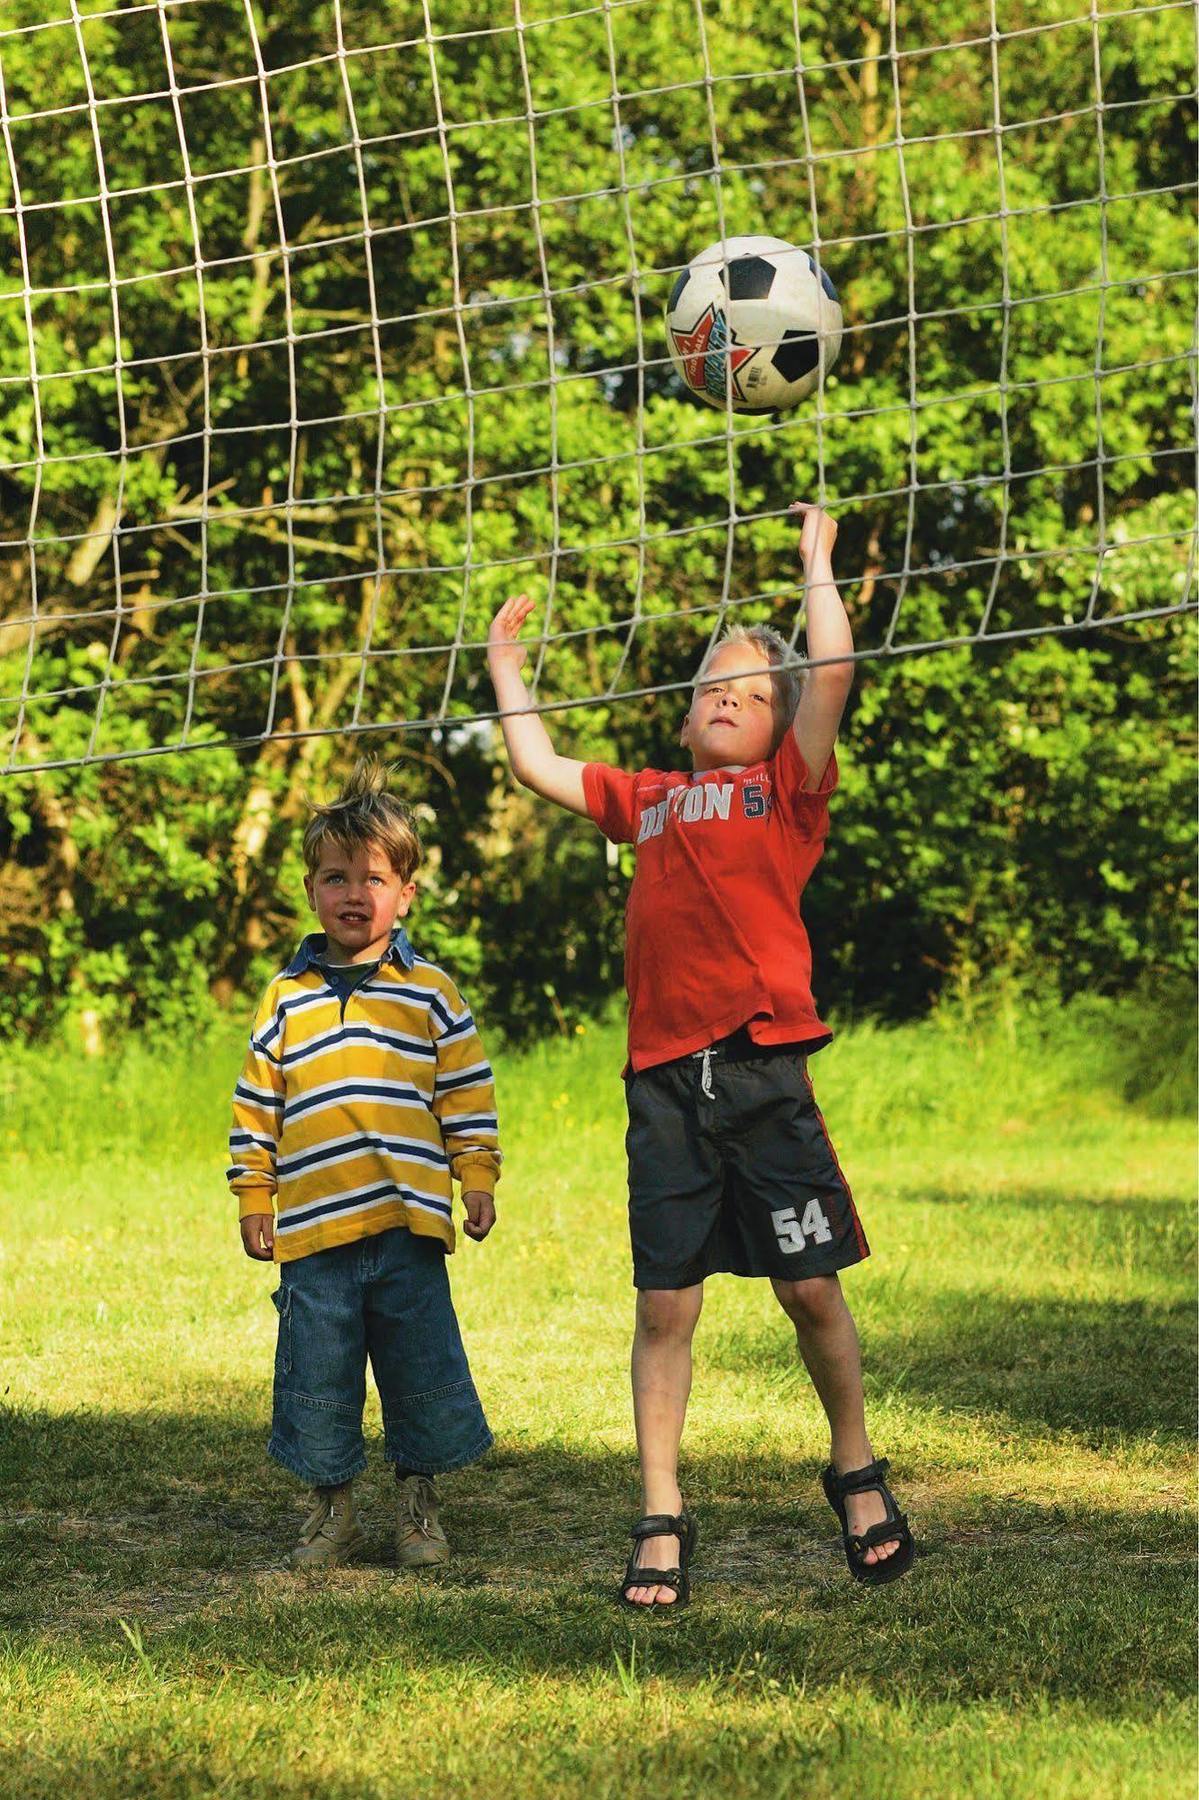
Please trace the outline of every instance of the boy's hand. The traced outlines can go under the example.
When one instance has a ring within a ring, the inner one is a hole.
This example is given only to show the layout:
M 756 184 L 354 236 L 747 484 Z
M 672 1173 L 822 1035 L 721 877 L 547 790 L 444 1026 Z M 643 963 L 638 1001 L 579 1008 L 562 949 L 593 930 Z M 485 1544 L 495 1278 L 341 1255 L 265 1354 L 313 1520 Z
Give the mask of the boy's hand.
M 493 1195 L 483 1190 L 465 1190 L 461 1196 L 467 1216 L 463 1228 L 466 1235 L 477 1241 L 483 1241 L 496 1223 L 496 1212 Z
M 534 609 L 535 602 L 524 594 L 507 600 L 493 618 L 488 634 L 488 659 L 493 678 L 499 670 L 519 671 L 525 664 L 527 657 L 527 647 L 518 641 L 520 631 Z
M 519 633 L 533 611 L 535 602 L 524 594 L 509 598 L 493 617 L 488 636 L 489 668 L 506 749 L 514 776 L 523 786 L 583 817 L 590 816 L 583 781 L 584 762 L 557 755 L 541 717 L 531 705 L 529 692 L 521 672 L 527 658 L 527 647 L 519 641 Z M 473 1237 L 484 1237 L 494 1219 L 490 1214 L 486 1227 L 475 1232 L 466 1227 Z
M 274 1219 L 271 1213 L 245 1215 L 240 1221 L 240 1229 L 245 1254 L 255 1260 L 273 1260 L 274 1238 Z
M 788 509 L 790 513 L 800 515 L 803 521 L 799 548 L 800 556 L 806 568 L 810 568 L 814 561 L 822 555 L 831 558 L 839 527 L 831 515 L 815 504 L 795 500 Z

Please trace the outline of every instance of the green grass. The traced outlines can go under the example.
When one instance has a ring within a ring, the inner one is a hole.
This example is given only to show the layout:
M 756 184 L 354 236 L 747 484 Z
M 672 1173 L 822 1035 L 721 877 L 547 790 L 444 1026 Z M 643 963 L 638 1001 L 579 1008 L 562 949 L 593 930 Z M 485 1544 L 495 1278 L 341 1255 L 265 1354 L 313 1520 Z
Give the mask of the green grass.
M 876 1594 L 850 1583 L 817 1482 L 826 1447 L 822 1418 L 767 1290 L 727 1279 L 712 1282 L 697 1341 L 697 1380 L 685 1449 L 685 1488 L 703 1531 L 693 1608 L 674 1619 L 631 1621 L 611 1603 L 636 1498 L 626 1367 L 632 1298 L 625 1238 L 619 1033 L 606 1028 L 499 1064 L 508 1161 L 493 1240 L 463 1245 L 452 1272 L 473 1366 L 499 1441 L 487 1461 L 442 1483 L 456 1560 L 433 1577 L 398 1576 L 389 1564 L 387 1486 L 377 1453 L 362 1486 L 373 1541 L 364 1565 L 298 1580 L 279 1568 L 302 1511 L 295 1484 L 264 1458 L 274 1320 L 271 1271 L 244 1260 L 221 1177 L 225 1108 L 240 1046 L 210 1042 L 171 1062 L 146 1049 L 98 1066 L 12 1053 L 0 1072 L 0 1500 L 0 1795 L 298 1796 L 559 1800 L 563 1797 L 992 1796 L 999 1800 L 1193 1793 L 1193 1130 L 1152 1103 L 1171 1083 L 1131 1068 L 1120 1015 L 1093 1005 L 1038 1026 L 1003 1021 L 847 1032 L 813 1065 L 817 1088 L 876 1252 L 845 1284 L 864 1338 L 871 1429 L 914 1521 L 923 1554 L 906 1582 Z

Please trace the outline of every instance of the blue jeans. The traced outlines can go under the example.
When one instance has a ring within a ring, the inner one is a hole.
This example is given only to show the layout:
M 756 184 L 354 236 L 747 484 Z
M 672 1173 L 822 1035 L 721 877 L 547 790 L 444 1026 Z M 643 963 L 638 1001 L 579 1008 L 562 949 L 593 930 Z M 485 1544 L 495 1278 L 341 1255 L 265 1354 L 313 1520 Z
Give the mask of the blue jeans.
M 493 1441 L 472 1380 L 453 1308 L 442 1243 L 398 1228 L 282 1264 L 274 1301 L 279 1313 L 272 1430 L 267 1453 L 311 1486 L 337 1486 L 366 1468 L 362 1422 L 369 1357 L 382 1404 L 386 1460 L 429 1475 L 465 1466 L 484 1454 Z

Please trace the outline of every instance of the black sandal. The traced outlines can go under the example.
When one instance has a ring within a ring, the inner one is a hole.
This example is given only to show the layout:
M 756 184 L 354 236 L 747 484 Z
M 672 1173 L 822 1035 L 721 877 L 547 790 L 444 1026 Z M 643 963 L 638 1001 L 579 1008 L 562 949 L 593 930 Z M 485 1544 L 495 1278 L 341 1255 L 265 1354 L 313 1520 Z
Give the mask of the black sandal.
M 689 1565 L 694 1554 L 698 1536 L 697 1523 L 684 1509 L 679 1515 L 650 1515 L 642 1518 L 632 1529 L 633 1546 L 619 1593 L 620 1603 L 630 1610 L 640 1613 L 674 1611 L 686 1605 L 690 1597 Z M 678 1566 L 667 1570 L 637 1566 L 637 1557 L 643 1540 L 664 1535 L 675 1535 L 680 1543 Z M 627 1598 L 630 1587 L 666 1586 L 678 1596 L 673 1603 L 660 1608 L 657 1602 L 647 1605 L 631 1601 Z
M 847 1565 L 853 1578 L 869 1585 L 884 1585 L 901 1577 L 910 1568 L 914 1555 L 914 1546 L 907 1518 L 900 1510 L 886 1482 L 889 1460 L 883 1457 L 860 1469 L 841 1474 L 831 1465 L 824 1470 L 821 1478 L 825 1497 L 841 1523 Z M 888 1513 L 887 1519 L 871 1526 L 860 1536 L 849 1532 L 845 1502 L 846 1495 L 876 1490 L 882 1497 Z M 867 1550 L 898 1539 L 898 1547 L 889 1557 L 870 1563 L 865 1560 Z

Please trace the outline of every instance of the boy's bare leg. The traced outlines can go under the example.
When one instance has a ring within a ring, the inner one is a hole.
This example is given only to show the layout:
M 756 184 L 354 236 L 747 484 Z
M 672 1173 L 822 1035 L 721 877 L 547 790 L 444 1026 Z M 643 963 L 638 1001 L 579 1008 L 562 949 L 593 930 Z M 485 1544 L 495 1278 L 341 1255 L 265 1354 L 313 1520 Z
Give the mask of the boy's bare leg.
M 858 1469 L 875 1460 L 866 1432 L 859 1343 L 855 1325 L 835 1274 L 798 1281 L 771 1281 L 777 1298 L 795 1326 L 799 1351 L 827 1415 L 831 1433 L 831 1461 L 839 1474 Z M 870 1491 L 845 1497 L 849 1530 L 856 1535 L 888 1516 L 880 1493 Z M 899 1547 L 896 1539 L 866 1551 L 865 1562 L 885 1561 Z
M 703 1284 L 676 1290 L 640 1290 L 637 1297 L 636 1322 L 631 1361 L 634 1412 L 642 1481 L 642 1514 L 678 1514 L 682 1503 L 677 1477 L 678 1456 L 691 1382 L 691 1343 L 703 1302 Z M 643 1566 L 667 1569 L 678 1564 L 678 1539 L 670 1535 L 644 1540 L 639 1560 Z M 636 1604 L 672 1604 L 678 1596 L 668 1587 L 654 1585 L 627 1589 L 627 1599 Z

